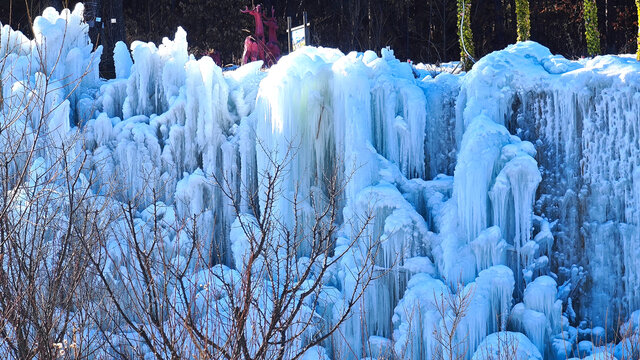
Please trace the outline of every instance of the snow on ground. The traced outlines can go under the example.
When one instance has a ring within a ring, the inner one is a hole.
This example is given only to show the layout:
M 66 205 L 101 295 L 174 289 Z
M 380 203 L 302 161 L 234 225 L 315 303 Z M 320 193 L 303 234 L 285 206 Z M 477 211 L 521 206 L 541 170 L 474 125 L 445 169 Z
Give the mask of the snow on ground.
M 464 359 L 508 359 L 499 349 L 505 337 L 516 342 L 518 358 L 541 359 L 588 352 L 578 322 L 582 317 L 611 330 L 604 314 L 626 315 L 640 307 L 640 230 L 640 144 L 640 65 L 631 56 L 604 56 L 576 62 L 555 56 L 536 42 L 519 43 L 483 57 L 468 74 L 434 74 L 396 59 L 391 51 L 342 54 L 339 50 L 307 47 L 290 54 L 266 72 L 256 62 L 224 73 L 208 56 L 198 60 L 187 52 L 187 33 L 182 29 L 158 46 L 151 43 L 116 44 L 114 53 L 116 80 L 98 79 L 99 48 L 93 53 L 79 7 L 71 13 L 48 9 L 34 21 L 35 41 L 6 26 L 2 27 L 2 95 L 7 109 L 25 93 L 28 83 L 41 93 L 45 73 L 57 87 L 41 106 L 50 110 L 44 118 L 20 118 L 22 125 L 34 128 L 46 121 L 47 135 L 37 139 L 43 146 L 31 168 L 37 174 L 39 161 L 52 163 L 72 134 L 81 134 L 85 141 L 74 151 L 87 154 L 86 173 L 100 174 L 91 190 L 120 203 L 134 202 L 141 234 L 153 209 L 161 208 L 166 245 L 174 263 L 184 261 L 189 242 L 170 227 L 186 218 L 209 255 L 210 264 L 186 264 L 193 284 L 201 283 L 211 267 L 222 278 L 235 278 L 246 269 L 249 240 L 258 225 L 256 214 L 270 206 L 284 228 L 308 231 L 317 207 L 323 205 L 334 178 L 345 183 L 344 194 L 337 198 L 339 230 L 336 251 L 379 239 L 379 253 L 372 260 L 348 250 L 323 285 L 322 302 L 304 305 L 307 313 L 335 319 L 349 291 L 358 287 L 349 274 L 371 261 L 384 275 L 372 282 L 339 332 L 348 340 L 307 350 L 304 359 L 375 357 L 392 350 L 398 358 L 421 359 L 447 352 L 433 335 L 446 333 L 456 317 L 451 302 L 468 298 L 467 307 L 451 338 L 466 345 Z M 216 296 L 217 311 L 201 319 L 204 325 L 223 321 L 227 300 Z M 126 258 L 114 255 L 109 268 L 126 267 Z M 103 189 L 115 178 L 122 188 L 107 195 Z M 301 261 L 310 255 L 311 243 L 297 249 Z M 276 178 L 276 198 L 269 198 L 270 179 Z M 269 265 L 260 261 L 252 271 L 261 275 Z M 59 61 L 56 50 L 62 45 L 65 58 Z M 272 256 L 279 256 L 280 247 L 273 244 Z M 300 195 L 296 210 L 290 202 Z M 118 236 L 109 239 L 116 250 Z M 580 318 L 572 318 L 575 305 Z M 212 304 L 199 300 L 204 309 Z

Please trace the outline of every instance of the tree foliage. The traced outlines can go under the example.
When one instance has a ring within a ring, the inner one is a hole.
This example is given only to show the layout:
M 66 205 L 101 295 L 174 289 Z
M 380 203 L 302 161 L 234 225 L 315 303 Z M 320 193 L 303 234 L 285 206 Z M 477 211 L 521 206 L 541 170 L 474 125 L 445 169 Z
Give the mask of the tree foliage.
M 598 23 L 597 6 L 595 0 L 584 0 L 584 10 L 585 30 L 587 45 L 587 51 L 590 56 L 594 56 L 600 53 L 600 33 L 598 29 Z
M 253 19 L 239 12 L 242 7 L 262 3 L 266 9 L 274 6 L 279 24 L 279 38 L 282 49 L 286 49 L 286 16 L 292 16 L 294 26 L 302 23 L 302 11 L 307 11 L 311 25 L 312 44 L 339 48 L 344 52 L 391 47 L 398 58 L 435 63 L 458 59 L 461 52 L 459 40 L 457 1 L 445 0 L 350 0 L 330 2 L 315 0 L 263 0 L 259 1 L 239 0 L 210 1 L 206 0 L 129 0 L 100 0 L 106 17 L 115 4 L 121 1 L 125 20 L 125 40 L 129 43 L 135 40 L 161 42 L 163 37 L 171 37 L 178 25 L 186 28 L 191 52 L 198 56 L 213 48 L 219 51 L 225 64 L 237 63 L 242 55 L 244 38 L 253 31 Z M 485 0 L 471 3 L 470 28 L 473 32 L 473 48 L 477 57 L 502 48 L 518 39 L 527 39 L 526 28 L 520 20 L 528 17 L 518 15 L 527 7 L 518 5 L 528 3 L 530 11 L 530 38 L 548 47 L 551 51 L 572 58 L 587 55 L 586 25 L 583 1 L 566 0 Z M 599 21 L 596 28 L 600 33 L 601 50 L 606 53 L 635 53 L 638 34 L 637 0 L 608 0 L 599 3 Z M 0 21 L 4 24 L 10 23 L 30 36 L 28 13 L 35 17 L 46 6 L 74 6 L 78 0 L 0 0 Z M 110 23 L 106 23 L 98 43 L 105 46 L 103 61 L 108 62 L 110 54 L 106 42 L 110 42 Z
M 517 41 L 524 41 L 529 40 L 531 30 L 530 17 L 529 0 L 516 0 L 516 6 L 517 28 Z

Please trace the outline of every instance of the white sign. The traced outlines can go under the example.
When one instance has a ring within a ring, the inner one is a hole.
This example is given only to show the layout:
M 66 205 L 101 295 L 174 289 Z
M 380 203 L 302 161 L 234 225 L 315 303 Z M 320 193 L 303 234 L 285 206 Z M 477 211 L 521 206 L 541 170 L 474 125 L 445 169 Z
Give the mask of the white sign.
M 294 51 L 302 47 L 306 46 L 306 41 L 305 30 L 304 26 L 299 26 L 297 27 L 292 29 L 291 33 L 292 41 L 292 47 Z

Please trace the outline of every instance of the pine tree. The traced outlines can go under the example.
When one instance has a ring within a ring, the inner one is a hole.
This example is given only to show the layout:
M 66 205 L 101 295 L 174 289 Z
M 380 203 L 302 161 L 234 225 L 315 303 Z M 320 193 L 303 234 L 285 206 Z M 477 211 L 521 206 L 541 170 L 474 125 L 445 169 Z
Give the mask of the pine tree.
M 516 5 L 517 27 L 517 41 L 524 41 L 529 40 L 530 36 L 530 27 L 531 29 L 530 21 L 530 17 L 529 0 L 516 0 L 515 5 Z
M 594 56 L 600 53 L 600 34 L 598 28 L 597 10 L 597 6 L 595 0 L 584 0 L 584 12 L 585 28 L 587 44 L 587 49 L 589 56 Z
M 458 33 L 461 52 L 461 61 L 465 70 L 470 70 L 473 64 L 474 51 L 472 30 L 471 29 L 471 0 L 458 0 L 457 3 L 458 16 L 459 34 Z

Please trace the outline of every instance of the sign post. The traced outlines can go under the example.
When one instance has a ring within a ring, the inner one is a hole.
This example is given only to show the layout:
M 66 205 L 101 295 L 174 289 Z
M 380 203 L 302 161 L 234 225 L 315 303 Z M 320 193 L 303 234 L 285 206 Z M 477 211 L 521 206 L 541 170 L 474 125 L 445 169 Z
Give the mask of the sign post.
M 292 19 L 289 15 L 287 18 L 287 26 L 288 44 L 288 52 L 290 53 L 292 50 L 292 41 L 291 37 L 292 25 Z
M 309 32 L 308 25 L 309 27 L 307 13 L 305 10 L 303 13 L 303 24 L 304 30 L 305 44 L 302 46 L 310 45 L 310 41 L 308 41 L 309 37 Z
M 305 46 L 310 45 L 310 41 L 309 30 L 310 23 L 308 21 L 307 13 L 305 10 L 303 13 L 303 24 L 292 28 L 291 26 L 292 22 L 291 17 L 287 17 L 289 48 L 289 53 Z

